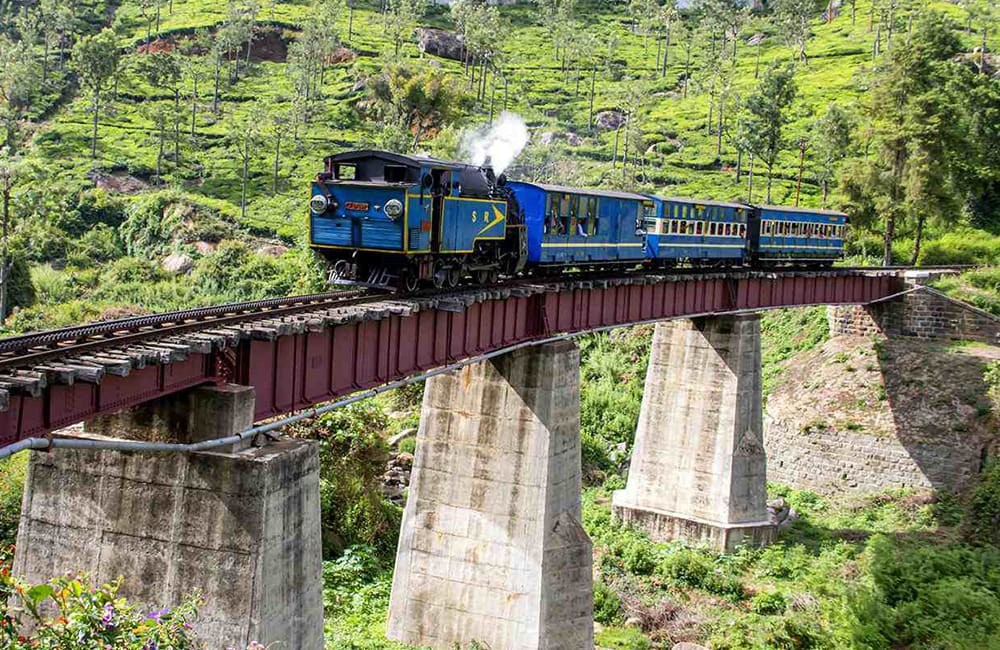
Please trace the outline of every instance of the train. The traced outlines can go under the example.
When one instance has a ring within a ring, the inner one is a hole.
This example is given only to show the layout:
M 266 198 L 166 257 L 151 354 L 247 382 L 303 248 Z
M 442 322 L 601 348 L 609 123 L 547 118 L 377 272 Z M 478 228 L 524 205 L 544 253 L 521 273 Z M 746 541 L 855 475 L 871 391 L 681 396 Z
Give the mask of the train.
M 511 180 L 496 174 L 488 163 L 482 166 L 377 150 L 359 150 L 330 155 L 310 188 L 308 244 L 328 261 L 331 281 L 395 287 L 411 292 L 423 287 L 454 287 L 464 284 L 489 285 L 503 276 L 556 274 L 560 272 L 642 268 L 653 270 L 683 267 L 710 269 L 765 269 L 783 267 L 827 268 L 843 256 L 849 218 L 835 211 L 669 197 Z

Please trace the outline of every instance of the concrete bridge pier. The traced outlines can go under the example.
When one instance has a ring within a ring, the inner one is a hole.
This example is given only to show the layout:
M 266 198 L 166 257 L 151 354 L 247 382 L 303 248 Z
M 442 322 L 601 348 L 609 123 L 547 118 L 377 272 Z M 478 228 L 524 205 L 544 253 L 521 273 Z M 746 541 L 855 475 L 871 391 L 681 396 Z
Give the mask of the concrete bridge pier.
M 581 453 L 579 433 L 579 352 L 573 343 L 560 342 L 524 349 L 427 380 L 412 481 L 402 524 L 389 611 L 388 637 L 413 645 L 446 649 L 467 648 L 474 640 L 490 648 L 509 650 L 586 650 L 594 648 L 592 609 L 592 544 L 580 525 Z
M 13 570 L 36 583 L 67 571 L 85 571 L 98 583 L 123 578 L 120 593 L 136 602 L 170 606 L 196 591 L 205 599 L 194 625 L 198 638 L 212 648 L 243 647 L 252 641 L 288 648 L 320 650 L 323 646 L 322 568 L 319 509 L 319 465 L 316 443 L 287 440 L 261 447 L 188 454 L 171 454 L 59 449 L 31 454 Z M 254 389 L 240 386 L 204 387 L 89 422 L 88 433 L 130 439 L 188 442 L 232 435 L 253 423 Z
M 742 544 L 766 544 L 773 540 L 775 532 L 766 512 L 766 462 L 762 433 L 760 322 L 758 315 L 713 317 L 665 322 L 656 325 L 632 458 L 626 488 L 613 494 L 613 513 L 618 519 L 643 529 L 658 541 L 681 540 L 706 543 L 725 553 Z

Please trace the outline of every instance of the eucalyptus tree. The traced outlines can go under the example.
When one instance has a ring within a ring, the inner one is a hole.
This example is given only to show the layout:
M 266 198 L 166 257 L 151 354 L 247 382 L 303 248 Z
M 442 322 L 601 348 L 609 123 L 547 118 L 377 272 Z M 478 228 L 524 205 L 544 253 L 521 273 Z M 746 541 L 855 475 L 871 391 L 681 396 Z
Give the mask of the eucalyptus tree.
M 154 98 L 146 103 L 148 115 L 155 125 L 158 133 L 158 151 L 156 159 L 156 181 L 162 181 L 162 161 L 164 156 L 166 136 L 166 127 L 168 119 L 172 120 L 174 128 L 175 162 L 179 162 L 179 133 L 182 116 L 180 109 L 180 94 L 182 82 L 182 68 L 177 54 L 165 51 L 146 54 L 137 61 L 138 72 L 145 81 L 158 90 L 166 90 L 172 94 L 174 102 L 172 109 L 166 106 Z
M 388 32 L 394 47 L 394 55 L 398 58 L 402 43 L 411 38 L 418 21 L 423 15 L 426 9 L 426 0 L 388 0 L 386 16 Z
M 15 41 L 4 35 L 0 35 L 0 122 L 2 122 L 3 134 L 0 146 L 13 153 L 18 150 L 20 143 L 20 122 L 31 107 L 33 101 L 37 94 L 37 83 L 40 76 L 40 68 L 28 44 L 23 41 Z
M 245 218 L 247 214 L 249 174 L 251 162 L 256 154 L 257 150 L 263 143 L 263 127 L 267 120 L 266 108 L 259 102 L 252 102 L 243 112 L 231 114 L 226 121 L 226 139 L 233 152 L 237 155 L 241 168 L 241 191 L 240 200 L 241 216 Z
M 789 109 L 796 96 L 797 89 L 794 79 L 795 68 L 791 65 L 781 66 L 775 65 L 766 71 L 756 89 L 745 99 L 743 121 L 747 146 L 755 159 L 759 159 L 768 169 L 766 200 L 770 203 L 773 178 L 773 168 L 779 154 L 786 143 L 784 130 L 789 121 Z
M 90 92 L 93 130 L 92 135 L 91 158 L 97 159 L 97 143 L 102 94 L 108 82 L 115 74 L 120 64 L 120 51 L 115 33 L 109 28 L 104 28 L 101 32 L 81 39 L 74 45 L 72 54 L 73 66 L 77 72 L 80 84 Z
M 812 131 L 813 135 L 811 148 L 814 172 L 821 185 L 823 208 L 827 204 L 831 184 L 835 182 L 837 173 L 841 164 L 849 155 L 853 141 L 853 120 L 846 110 L 835 103 L 829 106 L 827 110 L 813 125 Z
M 788 44 L 796 49 L 798 59 L 803 62 L 807 62 L 807 43 L 811 33 L 811 23 L 816 13 L 816 3 L 812 0 L 775 0 L 775 20 L 780 27 L 784 38 Z
M 675 22 L 678 18 L 677 4 L 676 0 L 664 0 L 664 4 L 660 5 L 657 17 L 660 23 L 664 41 L 662 58 L 660 64 L 660 76 L 665 77 L 667 73 L 667 67 L 673 27 Z

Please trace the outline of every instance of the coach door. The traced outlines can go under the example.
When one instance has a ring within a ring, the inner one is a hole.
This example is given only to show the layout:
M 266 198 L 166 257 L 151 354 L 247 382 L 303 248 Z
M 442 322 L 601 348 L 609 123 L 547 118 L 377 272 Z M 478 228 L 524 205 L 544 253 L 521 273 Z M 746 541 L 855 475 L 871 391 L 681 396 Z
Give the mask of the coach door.
M 432 195 L 432 214 L 430 243 L 432 252 L 437 254 L 440 250 L 445 206 L 445 197 L 450 194 L 451 186 L 451 175 L 449 170 L 441 169 L 433 169 L 430 174 L 431 184 L 430 190 Z

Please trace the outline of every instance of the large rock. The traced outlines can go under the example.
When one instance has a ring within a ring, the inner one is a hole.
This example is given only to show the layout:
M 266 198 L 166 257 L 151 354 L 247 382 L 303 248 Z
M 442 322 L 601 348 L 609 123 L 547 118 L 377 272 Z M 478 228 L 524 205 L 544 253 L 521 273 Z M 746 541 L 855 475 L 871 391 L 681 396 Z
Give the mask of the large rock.
M 595 117 L 595 123 L 599 129 L 608 130 L 613 130 L 619 128 L 624 122 L 624 116 L 622 112 L 618 110 L 606 110 L 598 113 Z
M 459 35 L 440 29 L 422 27 L 417 29 L 418 47 L 422 52 L 447 59 L 462 60 L 464 55 L 464 39 Z
M 193 261 L 191 257 L 182 253 L 174 253 L 164 258 L 161 264 L 162 269 L 168 273 L 177 274 L 187 273 L 193 266 Z

